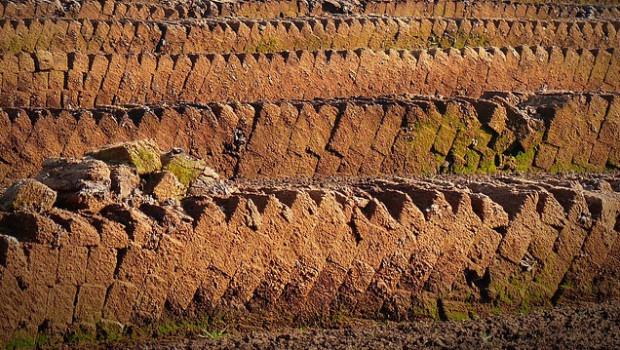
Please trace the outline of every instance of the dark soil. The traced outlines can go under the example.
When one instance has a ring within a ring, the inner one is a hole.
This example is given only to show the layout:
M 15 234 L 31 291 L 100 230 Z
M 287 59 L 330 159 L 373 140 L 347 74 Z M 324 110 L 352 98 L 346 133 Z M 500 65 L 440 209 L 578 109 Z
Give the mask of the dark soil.
M 94 348 L 103 349 L 125 349 L 129 348 L 148 349 L 474 349 L 478 348 L 491 349 L 620 349 L 620 303 L 611 304 L 594 304 L 576 307 L 565 307 L 516 315 L 501 315 L 473 321 L 457 322 L 435 322 L 423 321 L 383 325 L 375 327 L 357 327 L 345 329 L 322 329 L 290 330 L 285 333 L 269 333 L 255 332 L 226 336 L 216 339 L 208 335 L 204 337 L 167 339 L 153 341 L 129 342 L 100 344 Z M 93 348 L 92 344 L 75 348 Z

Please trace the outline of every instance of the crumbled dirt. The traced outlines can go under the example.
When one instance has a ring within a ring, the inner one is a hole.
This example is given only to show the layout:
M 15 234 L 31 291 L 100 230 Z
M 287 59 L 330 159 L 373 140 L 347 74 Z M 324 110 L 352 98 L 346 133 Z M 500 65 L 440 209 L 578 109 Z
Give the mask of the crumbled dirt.
M 152 349 L 337 349 L 463 349 L 483 348 L 504 349 L 614 349 L 620 347 L 620 305 L 616 303 L 592 304 L 575 307 L 566 307 L 515 315 L 501 315 L 473 321 L 459 322 L 434 322 L 424 321 L 389 324 L 376 327 L 357 327 L 345 329 L 292 329 L 277 333 L 254 332 L 228 336 L 217 339 L 195 337 L 183 339 L 159 339 L 155 341 L 138 341 L 100 344 L 94 347 L 87 345 L 70 346 L 74 349 L 124 349 L 129 348 Z

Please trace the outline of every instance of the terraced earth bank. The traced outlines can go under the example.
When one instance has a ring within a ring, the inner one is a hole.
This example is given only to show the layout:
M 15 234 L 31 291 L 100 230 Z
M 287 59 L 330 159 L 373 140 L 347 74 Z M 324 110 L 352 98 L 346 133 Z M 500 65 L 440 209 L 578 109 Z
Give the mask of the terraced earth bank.
M 303 0 L 157 1 L 2 1 L 0 8 L 0 344 L 9 348 L 77 341 L 99 341 L 201 330 L 200 337 L 222 337 L 222 330 L 240 332 L 241 341 L 200 341 L 190 346 L 312 346 L 321 340 L 324 347 L 422 345 L 448 348 L 461 332 L 484 332 L 469 343 L 499 347 L 570 344 L 560 331 L 591 335 L 589 346 L 620 347 L 609 317 L 620 298 L 620 15 L 619 1 L 414 1 Z M 248 331 L 306 327 L 354 327 L 351 331 L 313 331 L 311 336 L 287 333 L 286 343 Z M 442 321 L 471 319 L 471 323 L 441 323 L 449 337 L 438 339 L 421 319 Z M 487 321 L 508 330 L 500 335 L 476 319 L 502 313 L 509 314 Z M 528 321 L 548 324 L 548 332 L 529 331 L 537 326 L 516 326 Z M 415 322 L 385 327 L 355 328 L 379 322 Z M 433 334 L 413 339 L 402 331 L 412 329 Z M 361 342 L 339 342 L 340 332 Z M 160 346 L 187 346 L 177 339 Z M 387 333 L 396 340 L 388 344 L 381 341 Z M 527 312 L 555 306 L 544 314 Z M 134 346 L 160 342 L 140 339 Z

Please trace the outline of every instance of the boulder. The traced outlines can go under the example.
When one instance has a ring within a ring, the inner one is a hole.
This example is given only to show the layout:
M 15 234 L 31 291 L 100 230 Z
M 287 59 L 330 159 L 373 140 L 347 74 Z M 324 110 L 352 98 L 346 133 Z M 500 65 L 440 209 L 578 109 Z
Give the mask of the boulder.
M 197 181 L 208 183 L 219 179 L 219 176 L 213 169 L 209 168 L 203 160 L 192 157 L 186 154 L 181 150 L 176 148 L 162 156 L 162 169 L 169 171 L 175 175 L 182 184 L 188 187 Z
M 104 162 L 92 159 L 58 158 L 49 158 L 44 161 L 42 170 L 35 178 L 51 188 L 59 192 L 74 192 L 89 189 L 87 190 L 109 191 L 111 182 L 110 177 L 110 170 Z
M 52 158 L 44 160 L 42 171 L 35 178 L 57 192 L 58 196 L 57 201 L 61 206 L 72 207 L 80 209 L 87 209 L 96 210 L 107 201 L 109 195 L 111 182 L 110 175 L 110 170 L 104 162 L 92 159 Z
M 162 171 L 151 174 L 145 186 L 145 192 L 152 195 L 156 199 L 159 201 L 164 201 L 168 199 L 181 197 L 185 195 L 187 187 L 181 183 L 173 173 L 169 171 Z
M 22 179 L 15 182 L 4 194 L 0 199 L 0 209 L 7 211 L 19 211 L 23 210 L 41 212 L 51 209 L 57 197 L 56 192 L 44 184 L 33 179 Z
M 160 170 L 162 165 L 158 147 L 152 139 L 134 141 L 117 143 L 105 146 L 99 149 L 85 154 L 88 156 L 103 161 L 108 164 L 113 165 L 127 165 L 135 168 L 140 175 L 147 174 Z

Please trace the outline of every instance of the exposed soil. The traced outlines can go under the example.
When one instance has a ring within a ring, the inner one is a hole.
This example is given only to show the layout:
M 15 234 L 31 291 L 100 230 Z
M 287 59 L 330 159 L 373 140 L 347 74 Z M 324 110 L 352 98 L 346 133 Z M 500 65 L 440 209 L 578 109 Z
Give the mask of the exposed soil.
M 388 324 L 376 327 L 356 327 L 344 329 L 291 329 L 276 333 L 251 332 L 244 334 L 237 334 L 215 339 L 197 337 L 113 343 L 106 343 L 95 346 L 82 344 L 68 347 L 72 349 L 125 349 L 129 348 L 152 349 L 363 349 L 499 349 L 615 349 L 620 346 L 620 305 L 616 303 L 592 304 L 575 307 L 566 307 L 515 315 L 501 315 L 473 321 L 459 322 L 452 321 L 436 322 L 423 321 Z
M 620 348 L 620 17 L 619 0 L 0 0 L 0 349 L 60 343 L 74 349 L 325 348 L 347 349 L 414 348 Z

